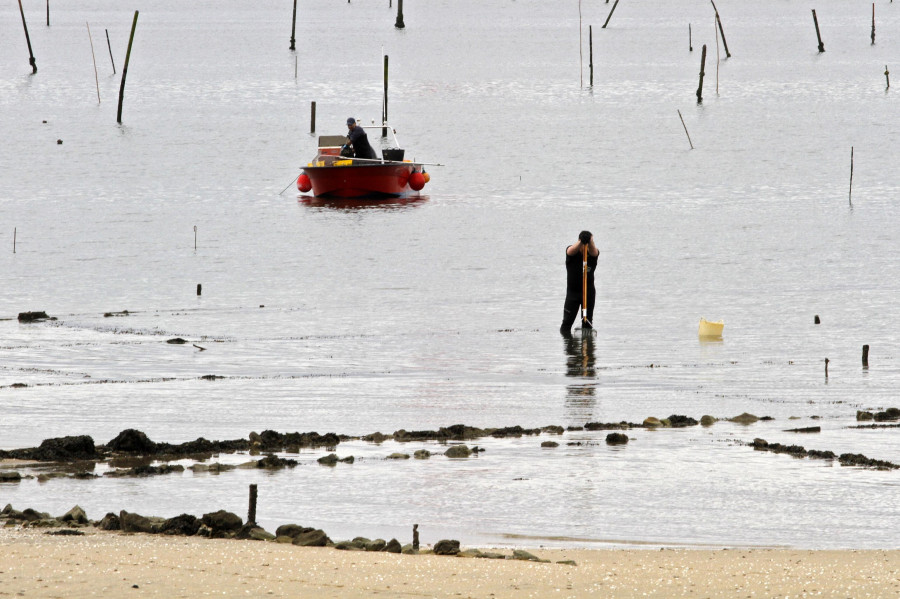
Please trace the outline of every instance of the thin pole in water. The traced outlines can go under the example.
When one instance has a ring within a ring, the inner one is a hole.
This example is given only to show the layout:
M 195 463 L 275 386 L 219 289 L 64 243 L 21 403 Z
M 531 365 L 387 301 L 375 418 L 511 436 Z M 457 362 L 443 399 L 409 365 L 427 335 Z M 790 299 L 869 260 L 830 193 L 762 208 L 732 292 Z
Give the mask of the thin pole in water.
M 111 49 L 111 45 L 108 33 L 108 29 L 105 30 L 108 46 L 111 61 L 113 70 L 113 74 L 116 74 L 115 63 L 114 65 L 113 55 Z
M 615 1 L 611 10 L 602 28 L 606 28 L 618 3 L 619 0 L 615 0 Z
M 711 0 L 715 13 L 716 17 L 716 22 L 718 26 L 719 31 L 721 35 L 723 44 L 726 52 L 726 58 L 732 57 L 728 48 L 721 20 L 717 9 L 715 5 L 713 0 Z
M 388 120 L 388 83 L 389 61 L 388 55 L 384 55 L 383 60 L 383 103 L 382 124 L 386 124 Z M 387 137 L 387 127 L 382 127 L 382 137 Z
M 593 65 L 593 56 L 592 33 L 592 26 L 589 26 L 589 84 L 592 88 L 593 84 L 593 76 L 594 72 Z
M 714 22 L 714 28 L 716 35 L 717 60 L 716 67 L 716 94 L 719 95 L 719 67 L 720 63 L 719 40 L 719 33 L 715 26 L 716 24 Z
M 294 0 L 293 5 L 292 29 L 290 41 L 290 50 L 293 51 L 295 50 L 295 32 L 297 9 L 297 0 Z
M 49 0 L 47 0 L 46 3 L 46 24 L 49 28 L 50 24 L 50 15 L 49 4 Z
M 679 108 L 677 111 L 682 123 L 684 129 L 686 134 L 689 141 L 690 146 L 693 151 L 694 148 L 692 142 L 685 124 Z
M 697 99 L 698 104 L 702 103 L 702 95 L 703 81 L 705 73 L 705 64 L 707 49 L 705 43 L 702 48 L 701 62 L 701 66 L 699 76 L 699 85 L 696 93 Z
M 16 252 L 16 242 L 17 230 L 14 226 L 14 233 L 13 250 L 14 255 Z
M 197 234 L 198 228 L 195 224 L 193 227 L 194 235 L 194 249 L 196 252 L 197 246 Z
M 310 131 L 311 135 L 315 133 L 316 121 L 316 102 L 312 100 L 311 104 Z
M 889 66 L 885 65 L 885 70 L 884 74 L 886 78 L 886 89 L 890 87 L 889 78 L 889 72 L 888 67 Z
M 689 51 L 691 52 L 693 51 L 692 44 L 692 30 L 690 22 L 689 25 Z
M 23 8 L 21 0 L 18 0 L 23 26 L 25 32 L 26 40 L 29 52 L 30 57 L 29 62 L 33 69 L 33 74 L 36 74 L 37 70 L 35 57 L 34 57 L 30 40 Z
M 853 178 L 854 156 L 854 149 L 855 148 L 851 147 L 851 156 L 850 175 L 850 179 L 848 199 L 850 205 L 852 206 L 852 182 Z
M 295 55 L 295 81 L 297 80 L 298 76 L 298 56 Z
M 86 22 L 87 29 L 92 53 L 92 59 L 95 72 L 95 81 L 97 90 L 98 102 L 98 106 L 101 102 L 100 95 L 98 74 L 97 69 L 95 56 L 91 33 L 88 22 Z
M 127 72 L 137 21 L 138 21 L 139 11 L 135 10 L 134 16 L 126 54 L 126 58 L 121 79 L 118 105 L 117 116 L 117 122 L 119 123 L 123 122 L 121 118 L 125 84 Z
M 812 9 L 812 14 L 814 21 L 818 42 L 818 52 L 822 54 L 825 50 L 821 37 L 815 9 Z
M 874 45 L 875 43 L 875 3 L 873 3 L 872 6 L 872 16 L 871 39 L 871 44 Z
M 869 349 L 869 345 L 865 344 L 862 348 L 862 365 L 864 369 L 869 369 L 868 359 Z
M 398 0 L 398 8 L 397 15 L 395 23 L 395 28 L 401 29 L 405 28 L 405 25 L 403 17 L 403 0 Z
M 252 483 L 249 487 L 249 497 L 248 516 L 247 520 L 248 524 L 256 524 L 257 493 L 257 485 Z

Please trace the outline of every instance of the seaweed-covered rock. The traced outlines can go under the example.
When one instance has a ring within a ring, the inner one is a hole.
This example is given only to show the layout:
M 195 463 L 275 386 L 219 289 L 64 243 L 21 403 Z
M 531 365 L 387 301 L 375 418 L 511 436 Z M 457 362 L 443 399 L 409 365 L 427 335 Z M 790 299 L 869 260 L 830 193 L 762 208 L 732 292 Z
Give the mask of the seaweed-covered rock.
M 663 426 L 663 422 L 658 419 L 659 418 L 653 417 L 647 417 L 642 424 L 644 427 L 651 428 L 657 428 Z
M 396 452 L 388 455 L 386 459 L 391 460 L 406 460 L 410 458 L 410 455 L 405 453 Z
M 240 529 L 243 523 L 240 517 L 233 513 L 223 510 L 209 513 L 202 515 L 202 523 L 207 526 L 215 532 L 220 531 L 232 532 Z
M 325 456 L 318 458 L 317 461 L 319 464 L 327 466 L 335 466 L 339 460 L 338 455 L 332 453 Z
M 707 427 L 713 425 L 717 420 L 716 418 L 710 415 L 702 415 L 700 422 L 701 426 Z
M 687 416 L 681 415 L 670 415 L 667 419 L 672 427 L 675 428 L 694 426 L 698 424 L 698 421 L 695 419 Z
M 606 437 L 606 443 L 609 445 L 618 445 L 627 444 L 629 439 L 627 435 L 622 433 L 609 433 Z
M 43 461 L 60 461 L 91 460 L 100 458 L 91 436 L 82 435 L 45 439 L 38 448 L 33 448 L 14 450 L 7 452 L 8 457 L 20 459 Z
M 416 459 L 427 459 L 431 457 L 431 452 L 425 449 L 415 450 L 413 457 Z
M 107 513 L 96 525 L 96 527 L 102 530 L 113 531 L 121 530 L 120 517 L 113 513 Z
M 874 420 L 877 422 L 890 421 L 894 421 L 900 419 L 900 409 L 896 408 L 888 408 L 887 410 L 874 413 Z
M 393 537 L 384 547 L 383 551 L 390 553 L 397 553 L 397 554 L 401 553 L 402 547 L 398 540 Z
M 45 311 L 25 311 L 27 312 L 18 313 L 18 322 L 33 322 L 43 320 L 45 320 L 49 318 Z
M 867 411 L 857 411 L 856 416 L 856 421 L 870 421 L 874 419 L 874 413 Z
M 119 515 L 120 529 L 124 532 L 158 533 L 158 526 L 149 518 L 122 510 Z
M 299 464 L 297 460 L 286 458 L 280 458 L 273 454 L 267 454 L 266 456 L 257 462 L 257 468 L 273 470 L 280 469 L 287 467 L 293 468 Z
M 141 431 L 134 429 L 127 429 L 122 431 L 113 439 L 107 444 L 107 448 L 116 452 L 141 454 L 146 455 L 154 452 L 156 448 L 156 444 L 148 438 L 146 434 Z
M 434 553 L 437 555 L 457 555 L 460 550 L 460 542 L 457 540 L 439 540 L 434 546 Z
M 554 441 L 545 441 L 541 443 L 541 447 L 544 448 L 555 448 L 559 446 L 559 443 Z
M 308 546 L 323 547 L 331 543 L 331 541 L 321 529 L 315 529 L 311 531 L 302 533 L 296 536 L 293 541 L 293 544 L 299 546 Z
M 194 516 L 189 514 L 181 514 L 181 515 L 168 519 L 159 527 L 159 532 L 169 535 L 175 535 L 192 536 L 197 534 L 202 524 L 200 520 Z
M 729 419 L 729 421 L 734 422 L 740 424 L 748 425 L 756 422 L 761 419 L 757 416 L 745 412 L 735 417 Z
M 20 473 L 16 471 L 0 471 L 0 483 L 16 483 L 20 482 L 22 478 Z

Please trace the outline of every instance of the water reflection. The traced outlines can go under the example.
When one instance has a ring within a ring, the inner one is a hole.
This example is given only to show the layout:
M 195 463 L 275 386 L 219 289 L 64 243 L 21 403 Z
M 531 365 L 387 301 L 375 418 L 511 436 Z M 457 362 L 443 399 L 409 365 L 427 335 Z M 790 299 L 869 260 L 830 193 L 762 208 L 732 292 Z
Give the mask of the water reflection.
M 578 332 L 574 335 L 570 333 L 563 335 L 566 357 L 566 376 L 583 379 L 566 386 L 566 398 L 567 416 L 574 421 L 586 421 L 591 419 L 596 398 L 596 381 L 595 339 L 593 331 L 585 333 Z
M 350 212 L 364 210 L 401 210 L 414 208 L 428 201 L 430 196 L 424 195 L 375 199 L 358 199 L 324 198 L 300 195 L 298 199 L 298 203 L 307 207 L 324 211 L 328 210 Z

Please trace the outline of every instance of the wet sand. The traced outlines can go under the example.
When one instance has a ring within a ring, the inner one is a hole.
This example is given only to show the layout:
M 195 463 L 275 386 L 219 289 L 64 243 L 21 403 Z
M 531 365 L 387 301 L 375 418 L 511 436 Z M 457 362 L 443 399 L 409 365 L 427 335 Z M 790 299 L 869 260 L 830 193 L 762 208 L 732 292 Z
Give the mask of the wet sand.
M 329 548 L 303 548 L 277 543 L 102 532 L 87 528 L 85 536 L 54 536 L 37 529 L 7 528 L 0 530 L 0 597 L 208 597 L 292 597 L 315 598 L 395 597 L 478 598 L 571 597 L 881 597 L 900 595 L 900 551 L 810 551 L 771 549 L 678 550 L 532 550 L 534 554 L 553 563 L 340 551 Z M 560 560 L 575 560 L 576 566 L 554 563 Z

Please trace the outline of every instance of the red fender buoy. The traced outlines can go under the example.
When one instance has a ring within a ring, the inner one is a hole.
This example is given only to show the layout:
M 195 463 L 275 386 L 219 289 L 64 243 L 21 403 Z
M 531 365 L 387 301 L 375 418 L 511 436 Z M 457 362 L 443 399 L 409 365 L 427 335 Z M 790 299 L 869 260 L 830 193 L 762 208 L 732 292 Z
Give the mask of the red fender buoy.
M 311 182 L 309 177 L 305 173 L 298 175 L 297 182 L 297 186 L 299 191 L 304 193 L 311 190 Z
M 408 183 L 411 189 L 415 191 L 419 191 L 425 186 L 426 180 L 423 174 L 419 172 L 412 172 L 409 177 Z

